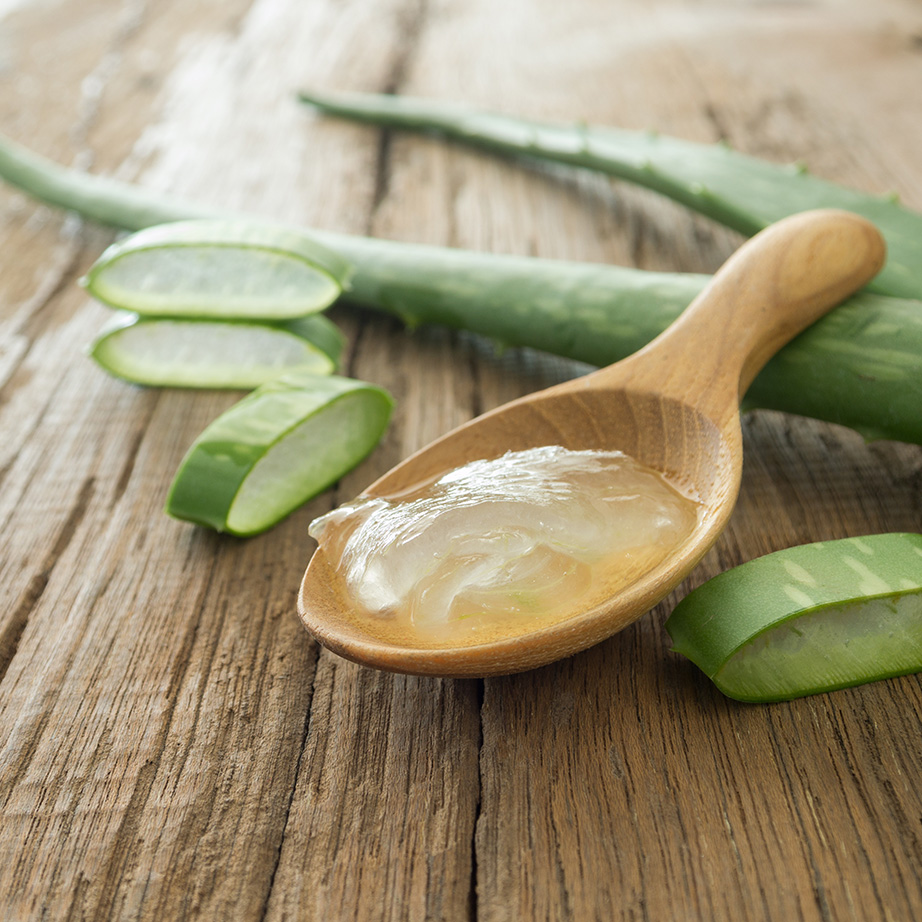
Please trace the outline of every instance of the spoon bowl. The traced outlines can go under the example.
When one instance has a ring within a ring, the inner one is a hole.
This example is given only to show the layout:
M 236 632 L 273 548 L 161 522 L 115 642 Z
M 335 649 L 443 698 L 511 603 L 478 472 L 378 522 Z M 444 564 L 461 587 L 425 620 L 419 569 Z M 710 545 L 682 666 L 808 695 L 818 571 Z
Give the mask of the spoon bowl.
M 516 672 L 542 665 L 596 644 L 645 614 L 685 578 L 716 540 L 730 518 L 739 488 L 742 465 L 742 441 L 739 417 L 739 398 L 768 359 L 790 339 L 872 278 L 884 264 L 885 243 L 873 225 L 850 212 L 825 210 L 801 213 L 769 227 L 740 247 L 671 327 L 637 353 L 607 368 L 505 404 L 459 427 L 405 460 L 370 486 L 363 495 L 392 497 L 471 461 L 496 459 L 506 452 L 548 445 L 622 452 L 658 472 L 701 505 L 695 529 L 652 570 L 620 573 L 617 584 L 603 585 L 590 606 L 578 615 L 532 630 L 506 624 L 473 646 L 438 645 L 407 630 L 386 638 L 354 612 L 321 545 L 315 553 L 302 581 L 298 607 L 303 623 L 319 642 L 346 658 L 391 671 L 448 676 L 483 676 Z

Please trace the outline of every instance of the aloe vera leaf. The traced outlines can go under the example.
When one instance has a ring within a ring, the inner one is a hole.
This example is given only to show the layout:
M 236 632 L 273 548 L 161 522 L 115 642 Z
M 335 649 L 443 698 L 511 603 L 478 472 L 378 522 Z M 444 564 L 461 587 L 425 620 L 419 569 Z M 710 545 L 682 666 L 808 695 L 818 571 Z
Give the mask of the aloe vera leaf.
M 396 316 L 409 325 L 436 323 L 480 333 L 505 345 L 528 346 L 595 365 L 606 365 L 636 351 L 665 329 L 705 285 L 708 276 L 679 273 L 663 273 L 594 264 L 496 255 L 308 230 L 320 242 L 338 251 L 354 268 L 348 300 Z M 871 437 L 922 443 L 922 302 L 863 293 L 833 311 L 774 356 L 747 392 L 746 406 L 792 412 L 842 424 Z M 65 168 L 0 138 L 0 176 L 46 202 L 126 230 L 192 217 L 215 216 L 217 212 L 130 184 Z
M 922 534 L 897 533 L 837 540 L 794 547 L 760 557 L 718 575 L 687 595 L 665 622 L 675 650 L 692 660 L 727 696 L 750 702 L 778 701 L 842 688 L 922 670 Z
M 173 481 L 165 509 L 170 516 L 240 536 L 250 536 L 268 529 L 311 498 L 319 494 L 366 457 L 385 431 L 394 402 L 380 387 L 352 379 L 293 372 L 259 387 L 212 422 L 191 445 Z
M 582 124 L 564 125 L 525 120 L 401 96 L 373 94 L 303 92 L 301 100 L 329 114 L 371 124 L 434 132 L 483 148 L 591 169 L 649 188 L 748 236 L 779 219 L 800 211 L 828 207 L 850 210 L 871 220 L 882 232 L 888 244 L 888 264 L 869 286 L 874 291 L 898 297 L 922 298 L 922 216 L 900 206 L 893 196 L 876 197 L 815 177 L 799 164 L 781 165 L 737 152 L 725 144 L 703 144 L 649 132 L 635 132 Z
M 251 389 L 298 368 L 318 375 L 331 374 L 335 369 L 336 360 L 297 329 L 288 325 L 250 322 L 225 322 L 206 319 L 144 317 L 120 310 L 115 313 L 91 344 L 88 351 L 97 364 L 112 375 L 136 384 L 159 387 Z
M 436 323 L 483 334 L 506 346 L 528 346 L 592 364 L 607 364 L 638 349 L 665 328 L 704 286 L 708 276 L 682 273 L 658 273 L 607 265 L 488 254 L 459 249 L 404 243 L 309 229 L 302 231 L 339 253 L 352 265 L 348 301 L 398 317 L 411 327 L 424 323 Z M 110 226 L 132 231 L 193 218 L 234 217 L 225 212 L 129 183 L 66 168 L 0 136 L 0 178 L 45 202 Z

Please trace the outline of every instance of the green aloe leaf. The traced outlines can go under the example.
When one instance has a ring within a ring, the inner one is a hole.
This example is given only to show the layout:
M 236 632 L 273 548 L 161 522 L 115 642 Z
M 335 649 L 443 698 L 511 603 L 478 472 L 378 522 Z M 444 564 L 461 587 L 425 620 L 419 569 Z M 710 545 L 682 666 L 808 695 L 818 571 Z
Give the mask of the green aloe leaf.
M 922 216 L 900 206 L 893 196 L 872 196 L 813 176 L 801 164 L 781 165 L 737 152 L 725 144 L 701 144 L 651 132 L 636 132 L 579 124 L 557 124 L 532 121 L 402 96 L 375 94 L 303 92 L 301 100 L 329 114 L 371 124 L 438 133 L 475 146 L 594 170 L 649 188 L 748 236 L 793 213 L 818 208 L 842 208 L 862 215 L 877 225 L 888 243 L 888 264 L 868 288 L 881 293 L 906 298 L 922 298 Z

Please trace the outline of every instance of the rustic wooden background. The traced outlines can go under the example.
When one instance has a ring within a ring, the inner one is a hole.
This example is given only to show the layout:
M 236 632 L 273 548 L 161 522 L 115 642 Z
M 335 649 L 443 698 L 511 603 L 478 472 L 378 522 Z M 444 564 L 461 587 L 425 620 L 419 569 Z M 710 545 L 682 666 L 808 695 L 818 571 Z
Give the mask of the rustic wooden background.
M 431 329 L 408 335 L 396 322 L 340 306 L 332 314 L 350 335 L 348 372 L 391 388 L 399 407 L 381 449 L 338 487 L 257 540 L 237 541 L 172 521 L 161 513 L 168 484 L 189 442 L 238 395 L 142 390 L 105 376 L 81 352 L 107 315 L 75 283 L 113 235 L 0 187 L 0 918 L 15 920 L 642 920 L 909 920 L 922 918 L 922 685 L 916 676 L 769 707 L 726 701 L 689 663 L 670 653 L 662 623 L 676 596 L 630 629 L 578 657 L 528 674 L 485 681 L 446 681 L 386 675 L 339 660 L 310 641 L 294 614 L 297 585 L 311 551 L 307 523 L 412 450 L 483 409 L 576 372 L 569 364 L 514 349 L 499 357 L 475 338 Z M 653 195 L 574 171 L 531 169 L 427 139 L 323 120 L 297 106 L 300 87 L 406 92 L 538 117 L 592 121 L 732 143 L 769 159 L 806 161 L 818 174 L 871 191 L 897 190 L 908 205 L 922 210 L 922 7 L 917 0 L 703 0 L 337 0 L 0 0 L 0 131 L 55 159 L 199 199 L 324 228 L 476 249 L 712 272 L 739 240 Z M 922 531 L 922 448 L 891 443 L 865 444 L 852 431 L 764 412 L 746 417 L 743 497 L 727 533 L 682 591 L 727 567 L 789 544 L 883 531 Z

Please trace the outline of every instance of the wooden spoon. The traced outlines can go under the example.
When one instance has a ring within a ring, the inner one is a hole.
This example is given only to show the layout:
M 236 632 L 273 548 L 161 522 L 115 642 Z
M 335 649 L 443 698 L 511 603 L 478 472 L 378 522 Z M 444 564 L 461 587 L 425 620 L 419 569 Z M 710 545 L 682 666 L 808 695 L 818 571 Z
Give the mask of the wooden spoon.
M 719 536 L 734 508 L 741 478 L 742 442 L 738 400 L 768 359 L 794 336 L 872 278 L 884 263 L 885 245 L 874 225 L 849 212 L 825 210 L 801 213 L 769 227 L 743 245 L 716 274 L 709 285 L 665 332 L 637 353 L 610 367 L 503 405 L 462 426 L 408 458 L 369 487 L 366 495 L 390 496 L 473 460 L 497 458 L 507 451 L 557 444 L 570 449 L 620 450 L 692 491 L 703 503 L 698 523 L 690 536 L 657 567 L 576 616 L 529 633 L 510 627 L 509 634 L 476 646 L 435 648 L 415 638 L 410 627 L 397 639 L 384 640 L 353 611 L 321 548 L 314 554 L 301 585 L 298 610 L 306 627 L 321 643 L 346 658 L 392 671 L 451 676 L 481 676 L 521 671 L 567 656 L 601 641 L 649 611 L 689 573 Z

